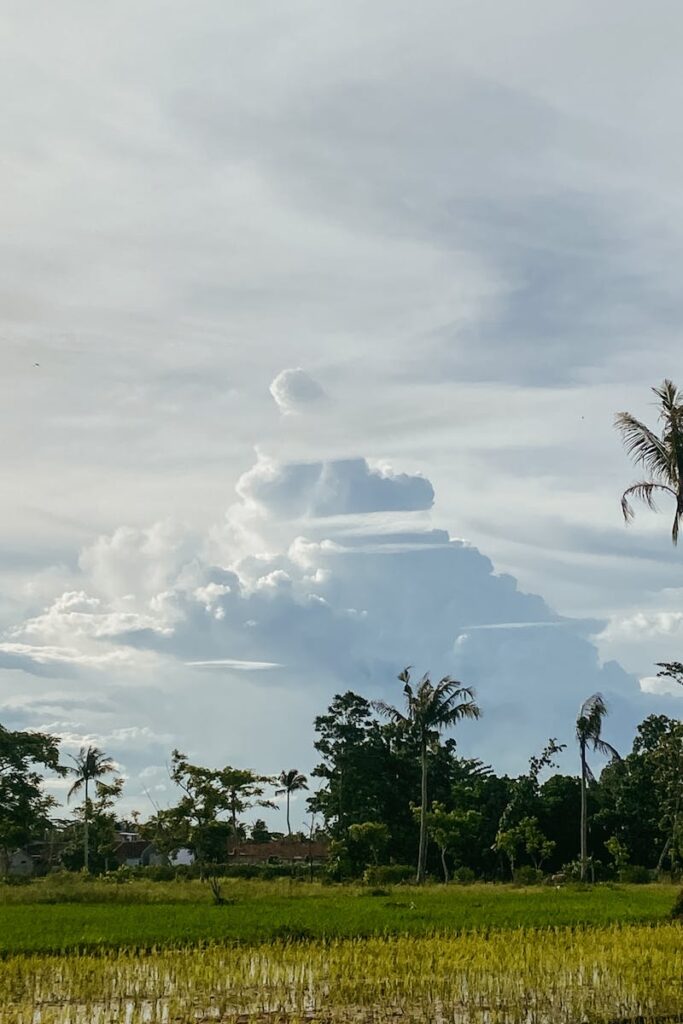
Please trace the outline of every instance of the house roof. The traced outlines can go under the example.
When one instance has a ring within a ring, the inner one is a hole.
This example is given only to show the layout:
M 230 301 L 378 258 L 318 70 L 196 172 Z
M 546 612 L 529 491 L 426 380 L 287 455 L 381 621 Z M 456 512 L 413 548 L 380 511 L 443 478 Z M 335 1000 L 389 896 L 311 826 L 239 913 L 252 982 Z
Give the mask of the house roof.
M 243 843 L 236 845 L 229 845 L 228 852 L 231 859 L 240 860 L 265 861 L 271 858 L 278 858 L 286 861 L 314 859 L 326 859 L 329 852 L 329 844 L 325 840 L 304 841 L 292 839 L 283 839 L 260 843 Z
M 118 844 L 114 850 L 114 856 L 119 860 L 123 861 L 129 859 L 141 858 L 150 845 L 146 840 L 136 840 L 134 841 L 125 841 Z

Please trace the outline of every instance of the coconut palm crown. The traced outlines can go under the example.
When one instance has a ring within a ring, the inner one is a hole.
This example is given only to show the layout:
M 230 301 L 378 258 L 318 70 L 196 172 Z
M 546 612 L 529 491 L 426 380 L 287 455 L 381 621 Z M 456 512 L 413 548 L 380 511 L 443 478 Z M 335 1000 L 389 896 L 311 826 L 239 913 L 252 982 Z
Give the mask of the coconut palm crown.
M 588 824 L 587 795 L 588 783 L 595 780 L 587 760 L 587 748 L 591 749 L 614 760 L 621 760 L 617 750 L 601 737 L 603 719 L 607 714 L 607 704 L 600 693 L 595 693 L 586 699 L 581 705 L 576 723 L 576 735 L 579 746 L 581 765 L 581 811 L 580 844 L 581 880 L 586 881 L 588 866 Z
M 78 755 L 71 758 L 75 765 L 68 770 L 75 775 L 75 779 L 67 795 L 67 801 L 83 789 L 84 793 L 84 866 L 87 872 L 89 865 L 89 815 L 90 811 L 89 798 L 89 783 L 116 770 L 116 764 L 98 748 L 94 746 L 81 747 Z
M 308 789 L 307 780 L 306 776 L 297 769 L 292 769 L 288 770 L 283 770 L 277 778 L 281 788 L 276 789 L 276 795 L 286 795 L 286 814 L 288 835 L 291 835 L 290 816 L 290 802 L 291 794 L 295 792 Z
M 441 731 L 465 718 L 479 719 L 481 712 L 475 701 L 473 689 L 446 675 L 435 685 L 426 673 L 414 689 L 410 682 L 410 669 L 406 668 L 397 678 L 404 684 L 405 713 L 383 701 L 374 701 L 373 706 L 381 714 L 416 737 L 420 746 L 421 774 L 420 834 L 417 873 L 417 882 L 423 882 L 426 873 L 427 833 L 426 827 L 427 803 L 428 748 L 437 742 Z
M 683 395 L 670 380 L 665 379 L 660 387 L 651 388 L 658 400 L 661 431 L 659 435 L 628 412 L 618 412 L 614 424 L 621 434 L 627 452 L 636 464 L 642 466 L 649 477 L 632 485 L 622 494 L 621 505 L 624 518 L 627 523 L 633 520 L 635 512 L 631 502 L 632 498 L 642 501 L 652 510 L 657 511 L 656 500 L 658 495 L 667 494 L 673 498 L 676 504 L 672 528 L 672 543 L 677 545 L 680 523 L 683 516 Z

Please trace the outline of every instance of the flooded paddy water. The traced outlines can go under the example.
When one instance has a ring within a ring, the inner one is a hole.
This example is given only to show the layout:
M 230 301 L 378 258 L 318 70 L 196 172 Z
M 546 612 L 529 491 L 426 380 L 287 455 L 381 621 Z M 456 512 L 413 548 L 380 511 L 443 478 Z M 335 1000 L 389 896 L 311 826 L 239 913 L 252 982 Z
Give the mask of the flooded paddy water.
M 673 923 L 653 926 L 626 926 L 478 932 L 446 936 L 368 938 L 364 939 L 266 944 L 257 947 L 212 945 L 182 949 L 7 957 L 0 965 L 0 1024 L 169 1024 L 191 1022 L 361 1022 L 420 1024 L 579 1024 L 583 1022 L 683 1020 L 683 927 Z

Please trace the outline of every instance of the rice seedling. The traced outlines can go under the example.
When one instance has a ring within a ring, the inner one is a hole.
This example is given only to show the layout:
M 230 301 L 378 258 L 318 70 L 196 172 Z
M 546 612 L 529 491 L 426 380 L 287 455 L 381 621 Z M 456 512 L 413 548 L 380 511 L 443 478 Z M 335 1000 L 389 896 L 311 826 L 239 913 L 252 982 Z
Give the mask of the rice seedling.
M 125 950 L 53 956 L 29 955 L 7 957 L 0 966 L 0 1024 L 185 1024 L 190 1021 L 251 1022 L 345 1022 L 373 1020 L 377 1024 L 428 1024 L 573 1024 L 638 1019 L 645 1024 L 683 1018 L 683 932 L 679 924 L 479 931 L 447 936 L 395 936 L 231 946 L 210 945 L 191 949 L 162 949 L 141 953 Z

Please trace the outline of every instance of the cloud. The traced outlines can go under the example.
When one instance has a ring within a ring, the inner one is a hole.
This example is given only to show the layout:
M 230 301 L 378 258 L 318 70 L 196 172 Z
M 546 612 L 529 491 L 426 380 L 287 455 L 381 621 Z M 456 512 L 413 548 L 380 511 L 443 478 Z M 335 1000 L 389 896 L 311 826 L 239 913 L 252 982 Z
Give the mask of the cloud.
M 320 517 L 379 512 L 429 510 L 434 502 L 434 491 L 430 482 L 422 476 L 396 473 L 389 467 L 372 468 L 364 458 L 334 460 L 306 463 L 280 463 L 261 455 L 255 465 L 239 479 L 236 492 L 246 501 L 253 503 L 272 515 L 289 518 Z
M 422 477 L 373 468 L 363 459 L 282 464 L 261 456 L 239 482 L 240 510 L 257 507 L 263 523 L 276 522 L 286 540 L 268 553 L 258 546 L 226 553 L 224 566 L 208 560 L 203 538 L 190 539 L 167 522 L 140 531 L 120 528 L 101 538 L 81 556 L 81 587 L 58 596 L 44 612 L 13 628 L 13 638 L 0 651 L 34 675 L 55 661 L 79 670 L 98 665 L 114 670 L 128 660 L 147 679 L 160 671 L 153 659 L 162 659 L 166 678 L 178 674 L 178 690 L 161 718 L 167 734 L 182 736 L 187 725 L 180 710 L 190 700 L 226 708 L 238 693 L 240 702 L 254 702 L 258 692 L 299 694 L 312 715 L 336 689 L 351 686 L 369 694 L 394 695 L 395 674 L 407 664 L 439 674 L 449 672 L 478 688 L 487 726 L 475 734 L 466 726 L 462 731 L 463 748 L 492 759 L 497 767 L 516 771 L 529 751 L 550 735 L 566 736 L 580 701 L 590 692 L 605 691 L 616 707 L 615 718 L 622 739 L 646 705 L 642 688 L 615 663 L 602 664 L 592 636 L 604 629 L 604 623 L 558 615 L 540 596 L 523 592 L 512 575 L 496 572 L 491 560 L 473 546 L 425 523 L 423 513 L 432 500 L 432 485 Z M 154 719 L 157 697 L 142 687 L 135 728 L 162 727 Z M 108 736 L 129 725 L 119 714 Z M 348 530 L 344 517 L 353 512 L 358 519 Z M 376 529 L 372 513 L 386 513 Z M 513 722 L 516 743 L 508 743 Z
M 290 414 L 305 411 L 305 409 L 318 402 L 325 397 L 325 393 L 320 384 L 305 371 L 301 368 L 290 368 L 282 371 L 275 377 L 270 386 L 270 393 L 283 414 Z
M 649 676 L 640 678 L 639 685 L 644 693 L 659 695 L 668 695 L 676 698 L 683 699 L 683 687 L 674 680 L 669 678 L 654 676 Z

